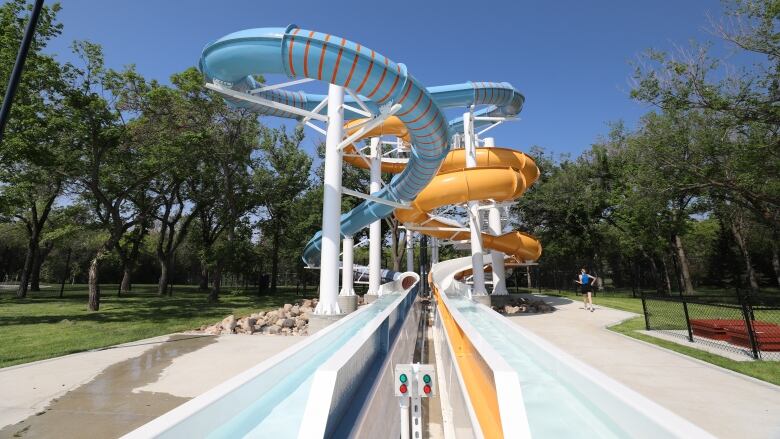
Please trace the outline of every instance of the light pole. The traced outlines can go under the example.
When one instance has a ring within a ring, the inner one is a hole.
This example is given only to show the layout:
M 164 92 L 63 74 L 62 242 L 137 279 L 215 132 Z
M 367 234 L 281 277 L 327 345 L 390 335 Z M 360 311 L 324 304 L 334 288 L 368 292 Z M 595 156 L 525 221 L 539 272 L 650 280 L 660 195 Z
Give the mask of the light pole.
M 36 27 L 44 1 L 42 0 L 36 0 L 31 13 L 30 19 L 25 30 L 13 69 L 8 82 L 7 90 L 0 109 L 0 142 L 2 141 L 6 124 L 9 116 L 11 107 L 21 76 L 30 46 L 33 39 Z

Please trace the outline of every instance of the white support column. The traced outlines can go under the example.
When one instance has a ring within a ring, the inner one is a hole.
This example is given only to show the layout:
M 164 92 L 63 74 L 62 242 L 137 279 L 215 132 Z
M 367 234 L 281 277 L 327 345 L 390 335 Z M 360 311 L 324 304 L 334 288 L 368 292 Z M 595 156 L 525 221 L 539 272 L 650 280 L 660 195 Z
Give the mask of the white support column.
M 339 296 L 354 296 L 355 294 L 353 286 L 353 278 L 354 264 L 353 253 L 354 241 L 352 236 L 345 236 L 342 241 L 342 287 Z
M 378 295 L 381 283 L 382 242 L 381 229 L 381 220 L 377 220 L 370 224 L 369 235 L 369 283 L 367 295 Z M 381 186 L 381 141 L 380 137 L 373 137 L 370 142 L 371 154 L 370 181 L 369 194 L 374 194 L 380 190 Z
M 438 238 L 432 237 L 431 240 L 431 265 L 439 263 L 439 245 Z
M 470 233 L 471 231 L 471 241 L 473 284 L 471 292 L 471 296 L 485 296 L 487 293 L 484 282 L 484 272 L 483 265 L 484 261 L 483 254 L 484 253 L 481 238 L 479 201 L 468 201 Z M 473 131 L 473 115 L 470 111 L 463 115 L 466 164 L 466 168 L 473 168 L 477 166 L 476 155 L 476 142 Z
M 504 253 L 493 250 L 491 252 L 491 259 L 493 286 L 492 295 L 507 295 L 505 268 L 504 263 L 505 257 Z M 494 206 L 488 210 L 488 215 L 489 231 L 492 235 L 499 236 L 502 232 L 500 209 Z M 485 138 L 484 147 L 495 147 L 495 142 L 493 137 Z
M 406 267 L 406 271 L 410 272 L 414 272 L 414 253 L 412 232 L 407 228 L 405 232 L 406 246 L 406 260 L 407 262 Z
M 343 137 L 344 113 L 343 107 L 344 93 L 344 87 L 330 84 L 329 88 L 327 113 L 328 119 L 324 165 L 322 236 L 320 263 L 320 295 L 315 314 L 330 315 L 342 313 L 338 304 L 339 282 L 339 249 L 341 229 L 340 219 L 341 207 L 342 161 L 342 152 L 337 148 Z

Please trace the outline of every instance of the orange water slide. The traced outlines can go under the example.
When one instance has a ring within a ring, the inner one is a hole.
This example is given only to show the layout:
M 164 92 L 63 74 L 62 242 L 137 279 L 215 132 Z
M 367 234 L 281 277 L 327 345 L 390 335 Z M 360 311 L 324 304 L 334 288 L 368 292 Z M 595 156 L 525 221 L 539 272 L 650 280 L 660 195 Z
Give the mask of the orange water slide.
M 394 214 L 402 223 L 423 228 L 422 233 L 442 239 L 470 240 L 469 231 L 453 231 L 454 224 L 446 219 L 433 216 L 429 212 L 446 205 L 461 204 L 473 200 L 493 200 L 497 202 L 511 201 L 520 197 L 530 185 L 538 179 L 540 172 L 533 159 L 520 151 L 499 147 L 476 149 L 477 168 L 465 168 L 466 157 L 464 149 L 451 150 L 443 162 L 438 173 L 418 195 L 409 209 L 396 209 Z M 542 250 L 540 242 L 530 234 L 514 231 L 496 236 L 483 233 L 482 238 L 484 248 L 499 251 L 523 261 L 533 261 L 539 258 Z M 408 136 L 405 126 L 399 119 L 391 117 L 382 125 L 364 134 L 365 138 L 383 135 L 392 135 L 402 138 Z M 355 146 L 348 146 L 344 160 L 357 167 L 366 168 L 370 165 L 358 155 Z M 403 171 L 404 163 L 382 160 L 382 172 L 397 173 Z M 353 121 L 346 125 L 347 131 L 351 130 L 359 121 Z

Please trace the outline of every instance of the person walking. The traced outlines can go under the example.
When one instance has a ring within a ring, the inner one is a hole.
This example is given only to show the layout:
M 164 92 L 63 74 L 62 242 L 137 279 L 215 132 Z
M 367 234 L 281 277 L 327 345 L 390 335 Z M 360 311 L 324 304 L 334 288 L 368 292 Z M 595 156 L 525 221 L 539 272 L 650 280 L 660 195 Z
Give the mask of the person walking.
M 581 294 L 583 295 L 583 300 L 586 310 L 594 311 L 593 303 L 592 298 L 593 290 L 592 286 L 596 278 L 588 274 L 586 268 L 582 267 L 580 273 L 576 282 L 580 285 Z

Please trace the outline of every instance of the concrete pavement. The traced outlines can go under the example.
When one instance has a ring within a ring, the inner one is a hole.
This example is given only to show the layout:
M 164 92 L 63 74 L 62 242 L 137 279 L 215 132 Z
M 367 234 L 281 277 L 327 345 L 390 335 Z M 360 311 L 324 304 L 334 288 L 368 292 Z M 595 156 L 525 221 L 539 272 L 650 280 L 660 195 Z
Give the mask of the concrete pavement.
M 534 332 L 568 353 L 719 437 L 726 438 L 780 438 L 780 387 L 744 376 L 608 330 L 606 327 L 632 317 L 637 314 L 597 306 L 595 313 L 584 310 L 581 303 L 558 297 L 542 297 L 558 309 L 548 314 L 507 316 L 514 323 Z
M 229 335 L 211 336 L 176 334 L 127 344 L 100 351 L 81 353 L 8 368 L 0 369 L 0 438 L 13 437 L 58 438 L 116 437 L 128 432 L 298 342 L 305 337 Z

